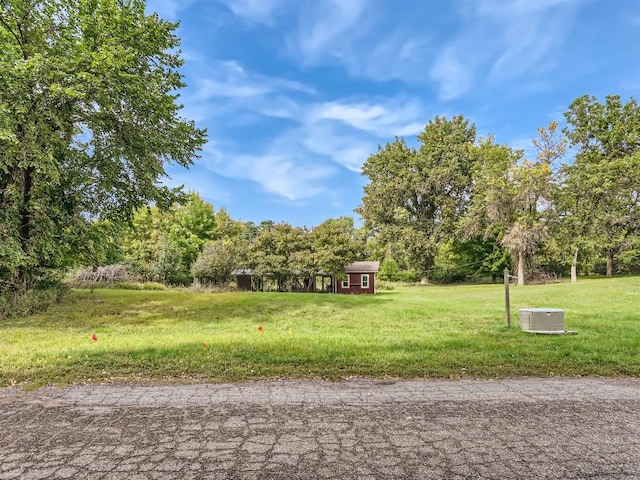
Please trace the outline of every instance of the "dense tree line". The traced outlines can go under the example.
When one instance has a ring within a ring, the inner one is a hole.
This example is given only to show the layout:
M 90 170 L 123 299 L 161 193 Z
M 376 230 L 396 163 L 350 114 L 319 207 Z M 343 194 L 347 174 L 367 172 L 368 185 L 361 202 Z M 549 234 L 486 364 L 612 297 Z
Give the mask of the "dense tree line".
M 187 203 L 162 211 L 155 207 L 141 208 L 134 215 L 132 225 L 124 229 L 117 245 L 110 245 L 109 250 L 119 250 L 118 261 L 128 264 L 134 273 L 144 280 L 175 284 L 188 284 L 195 280 L 201 284 L 225 285 L 233 280 L 233 272 L 239 270 L 251 271 L 257 278 L 267 276 L 276 280 L 279 290 L 289 290 L 295 281 L 316 276 L 321 273 L 332 276 L 341 275 L 346 265 L 364 254 L 364 242 L 352 218 L 345 217 L 327 220 L 313 229 L 293 226 L 284 222 L 265 221 L 260 224 L 233 220 L 223 207 L 216 212 L 211 204 L 204 202 L 197 194 L 190 194 Z
M 618 96 L 610 95 L 601 103 L 594 97 L 585 96 L 576 99 L 565 114 L 566 126 L 561 133 L 556 122 L 539 129 L 533 144 L 537 154 L 535 159 L 526 159 L 523 151 L 495 143 L 493 138 L 477 138 L 474 125 L 459 115 L 450 119 L 438 117 L 429 122 L 418 138 L 420 148 L 410 148 L 403 138 L 396 138 L 368 158 L 362 172 L 369 178 L 362 204 L 357 210 L 363 218 L 377 257 L 383 258 L 397 270 L 413 270 L 426 279 L 431 275 L 459 271 L 462 278 L 472 274 L 497 276 L 503 267 L 513 265 L 520 284 L 537 275 L 569 275 L 576 282 L 579 267 L 585 272 L 598 271 L 603 261 L 606 275 L 613 275 L 617 260 L 618 271 L 638 271 L 640 267 L 640 109 L 633 99 L 624 104 Z
M 556 121 L 539 129 L 532 141 L 533 160 L 525 157 L 524 151 L 496 143 L 494 137 L 477 138 L 475 126 L 461 116 L 432 119 L 418 137 L 419 148 L 411 148 L 403 138 L 397 138 L 367 158 L 362 173 L 371 180 L 364 188 L 363 204 L 356 209 L 364 221 L 363 228 L 356 228 L 352 218 L 330 219 L 312 230 L 267 221 L 259 225 L 232 221 L 224 211 L 209 214 L 208 233 L 184 230 L 184 220 L 200 199 L 193 195 L 191 204 L 175 209 L 172 214 L 146 209 L 136 215 L 136 222 L 154 212 L 158 219 L 177 214 L 174 227 L 150 227 L 146 236 L 137 229 L 125 250 L 133 264 L 143 264 L 133 245 L 146 242 L 148 252 L 155 254 L 158 264 L 147 272 L 162 272 L 162 255 L 171 244 L 165 237 L 177 244 L 194 235 L 198 238 L 186 242 L 192 251 L 174 255 L 166 265 L 183 265 L 183 278 L 191 275 L 217 284 L 230 280 L 233 269 L 251 269 L 257 276 L 272 275 L 280 289 L 287 289 L 295 275 L 312 276 L 321 271 L 339 275 L 344 265 L 359 257 L 383 261 L 380 275 L 383 279 L 414 281 L 430 279 L 447 282 L 463 281 L 472 278 L 497 279 L 505 268 L 512 270 L 521 285 L 530 279 L 566 276 L 577 282 L 578 269 L 585 273 L 639 272 L 640 266 L 640 109 L 633 99 L 624 104 L 617 96 L 608 96 L 602 104 L 596 98 L 585 96 L 574 101 L 566 113 L 566 127 L 561 131 Z M 155 244 L 141 240 L 155 234 Z M 225 234 L 219 229 L 224 212 Z M 155 274 L 157 280 L 172 280 Z

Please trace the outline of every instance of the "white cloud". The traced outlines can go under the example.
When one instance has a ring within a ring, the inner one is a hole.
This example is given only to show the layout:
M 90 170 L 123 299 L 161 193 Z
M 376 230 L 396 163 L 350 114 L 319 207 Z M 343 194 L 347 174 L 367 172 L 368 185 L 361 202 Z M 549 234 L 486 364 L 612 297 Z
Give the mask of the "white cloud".
M 297 2 L 293 0 L 218 0 L 238 16 L 250 22 L 278 26 L 272 31 L 283 39 L 289 54 L 304 66 L 341 65 L 351 76 L 380 81 L 397 79 L 412 84 L 427 84 L 430 80 L 436 83 L 441 100 L 450 100 L 463 96 L 488 81 L 499 84 L 525 78 L 530 79 L 551 66 L 570 29 L 576 8 L 592 0 L 456 0 L 454 9 L 447 9 L 434 0 L 417 4 L 408 0 L 372 4 L 364 0 L 317 0 L 313 2 Z M 238 91 L 229 90 L 229 95 L 252 93 L 239 87 Z
M 244 68 L 236 61 L 220 61 L 211 63 L 206 70 L 201 72 L 199 77 L 195 82 L 195 92 L 192 98 L 197 101 L 203 101 L 215 98 L 222 98 L 239 99 L 255 97 L 282 91 L 292 91 L 311 95 L 316 93 L 315 88 L 296 81 L 250 73 L 246 72 Z
M 250 179 L 262 185 L 266 191 L 280 195 L 289 200 L 300 200 L 316 196 L 324 192 L 324 187 L 320 181 L 325 179 L 334 173 L 334 169 L 322 163 L 305 162 L 300 160 L 300 151 L 281 153 L 270 153 L 260 156 L 241 157 L 236 159 L 242 166 L 248 170 Z
M 498 80 L 509 80 L 523 76 L 538 69 L 544 69 L 546 61 L 552 61 L 556 52 L 560 50 L 566 36 L 572 25 L 571 7 L 576 1 L 548 0 L 544 1 L 523 3 L 517 0 L 511 8 L 497 13 L 496 18 L 501 19 L 502 26 L 503 52 L 492 66 L 491 75 Z
M 461 96 L 467 92 L 473 84 L 473 78 L 475 66 L 467 62 L 463 61 L 455 47 L 451 46 L 444 49 L 436 58 L 430 72 L 431 78 L 439 83 L 439 97 L 443 100 L 450 100 Z
M 315 157 L 302 152 L 299 143 L 285 136 L 276 140 L 263 151 L 252 153 L 230 150 L 222 152 L 205 153 L 201 163 L 207 168 L 217 174 L 239 179 L 247 179 L 259 184 L 266 191 L 291 201 L 297 201 L 317 196 L 324 191 L 322 181 L 334 174 L 336 169 Z M 236 145 L 234 149 L 240 150 L 241 147 Z
M 375 139 L 357 134 L 351 134 L 345 133 L 333 124 L 325 122 L 320 124 L 313 125 L 309 124 L 302 128 L 299 133 L 302 139 L 302 145 L 305 151 L 325 158 L 338 165 L 350 171 L 358 173 L 360 172 L 362 165 L 377 143 Z
M 239 63 L 231 61 L 211 62 L 199 71 L 199 75 L 192 80 L 189 88 L 181 100 L 185 105 L 183 115 L 200 122 L 215 118 L 232 119 L 233 124 L 245 124 L 254 122 L 261 116 L 276 118 L 293 118 L 301 114 L 296 97 L 305 97 L 317 95 L 315 88 L 297 81 L 261 75 L 246 71 Z
M 348 69 L 352 75 L 365 77 L 380 81 L 398 79 L 411 83 L 424 83 L 427 79 L 431 61 L 436 54 L 434 42 L 427 34 L 409 29 L 399 30 L 378 38 L 378 43 L 371 47 L 366 47 L 371 38 L 358 49 L 358 59 L 348 55 L 345 59 Z
M 314 64 L 326 56 L 340 56 L 340 46 L 347 38 L 352 37 L 355 32 L 362 31 L 365 21 L 361 17 L 366 5 L 365 0 L 325 0 L 315 2 L 312 7 L 301 15 L 297 40 L 297 45 L 307 62 Z
M 416 7 L 412 2 L 401 0 L 397 7 L 391 7 L 391 3 L 373 3 L 362 0 L 320 0 L 305 3 L 298 13 L 297 24 L 285 34 L 289 51 L 300 63 L 307 66 L 340 65 L 352 76 L 382 81 L 397 79 L 414 83 L 424 82 L 428 78 L 429 64 L 435 52 L 435 45 L 432 40 L 429 25 L 433 20 L 429 18 L 421 18 L 411 14 L 415 10 L 424 10 L 423 6 Z
M 359 174 L 363 163 L 379 144 L 388 141 L 395 135 L 414 134 L 422 130 L 423 126 L 418 120 L 424 115 L 418 103 L 389 99 L 377 103 L 348 100 L 321 103 L 307 102 L 296 102 L 284 96 L 280 99 L 284 109 L 284 115 L 291 121 L 288 125 L 275 131 L 273 138 L 264 140 L 261 145 L 248 152 L 243 144 L 220 144 L 205 149 L 203 163 L 212 171 L 225 176 L 251 180 L 261 185 L 266 191 L 291 201 L 298 201 L 326 194 L 330 184 L 326 180 L 338 172 L 337 166 Z M 280 107 L 267 102 L 262 103 L 254 101 L 236 107 L 251 110 L 254 114 L 274 116 Z
M 388 99 L 382 102 L 356 102 L 341 100 L 320 104 L 313 107 L 310 114 L 310 122 L 314 124 L 318 121 L 335 121 L 361 131 L 374 134 L 379 137 L 385 138 L 417 134 L 425 125 L 418 120 L 425 114 L 421 107 L 416 101 L 404 102 L 394 99 Z
M 456 3 L 463 25 L 459 34 L 451 38 L 437 57 L 431 70 L 431 78 L 439 83 L 440 99 L 449 100 L 462 96 L 484 81 L 489 80 L 497 84 L 525 78 L 527 82 L 539 82 L 540 74 L 547 70 L 562 47 L 564 40 L 571 28 L 576 7 L 586 0 L 461 0 Z M 488 77 L 484 78 L 480 75 L 488 66 Z
M 319 93 L 302 83 L 248 72 L 239 62 L 214 62 L 210 67 L 210 76 L 192 82 L 193 90 L 186 107 L 191 117 L 209 119 L 214 122 L 210 129 L 210 142 L 205 148 L 201 163 L 216 174 L 238 179 L 248 179 L 261 185 L 264 190 L 290 202 L 296 202 L 326 194 L 331 190 L 327 179 L 337 174 L 341 168 L 359 173 L 364 162 L 379 144 L 390 140 L 395 136 L 415 135 L 424 128 L 425 111 L 420 101 L 398 97 L 362 98 L 340 98 L 329 101 L 318 101 Z M 246 144 L 225 133 L 227 127 L 236 127 L 243 122 L 251 124 L 257 134 Z M 287 119 L 283 124 L 276 119 Z

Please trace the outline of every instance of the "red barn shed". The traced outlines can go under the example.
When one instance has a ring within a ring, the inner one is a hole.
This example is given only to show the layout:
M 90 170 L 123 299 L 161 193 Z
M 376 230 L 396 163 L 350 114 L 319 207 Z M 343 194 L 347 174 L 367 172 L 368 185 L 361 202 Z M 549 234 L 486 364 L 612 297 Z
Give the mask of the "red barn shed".
M 345 267 L 346 276 L 344 279 L 337 282 L 336 293 L 347 294 L 375 294 L 375 278 L 376 274 L 379 270 L 380 262 L 374 261 L 357 261 Z

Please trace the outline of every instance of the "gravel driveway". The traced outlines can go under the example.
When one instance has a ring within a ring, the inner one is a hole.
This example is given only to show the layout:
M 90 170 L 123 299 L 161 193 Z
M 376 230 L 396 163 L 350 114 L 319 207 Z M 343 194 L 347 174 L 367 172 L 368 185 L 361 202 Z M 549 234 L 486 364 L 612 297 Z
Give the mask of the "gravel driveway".
M 438 381 L 382 381 L 357 379 L 334 383 L 319 381 L 281 381 L 234 384 L 162 385 L 125 384 L 49 387 L 28 393 L 16 388 L 0 389 L 0 479 L 61 478 L 140 479 L 256 479 L 265 478 L 345 479 L 434 478 L 459 479 L 640 479 L 640 379 L 529 378 L 525 379 Z

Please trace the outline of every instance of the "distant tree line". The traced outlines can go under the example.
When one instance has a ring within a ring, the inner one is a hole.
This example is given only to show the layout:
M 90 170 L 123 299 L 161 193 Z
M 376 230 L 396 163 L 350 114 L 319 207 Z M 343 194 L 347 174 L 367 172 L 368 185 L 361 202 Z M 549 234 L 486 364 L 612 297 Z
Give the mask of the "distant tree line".
M 131 225 L 124 225 L 118 234 L 108 237 L 97 250 L 102 250 L 97 256 L 110 263 L 124 263 L 140 280 L 174 284 L 189 284 L 196 280 L 202 284 L 225 285 L 234 279 L 233 272 L 237 270 L 251 271 L 256 277 L 271 276 L 276 282 L 280 290 L 290 289 L 294 277 L 310 278 L 320 274 L 337 277 L 342 274 L 346 265 L 363 256 L 365 243 L 361 231 L 355 227 L 353 219 L 348 217 L 327 220 L 312 229 L 267 220 L 257 224 L 232 219 L 224 207 L 217 211 L 197 194 L 191 192 L 183 204 L 176 204 L 170 209 L 162 210 L 154 206 L 140 208 L 134 213 Z
M 475 276 L 498 276 L 505 267 L 513 268 L 521 284 L 536 277 L 569 276 L 576 282 L 578 273 L 600 272 L 610 276 L 617 272 L 640 272 L 640 109 L 634 98 L 624 104 L 619 96 L 609 95 L 602 104 L 595 97 L 585 96 L 576 99 L 565 114 L 566 126 L 561 132 L 556 121 L 540 129 L 531 143 L 537 155 L 532 159 L 526 158 L 523 151 L 496 143 L 493 137 L 477 138 L 475 126 L 461 116 L 433 119 L 418 136 L 419 148 L 411 148 L 401 137 L 387 144 L 369 157 L 363 167 L 363 173 L 368 179 L 362 204 L 355 210 L 363 217 L 371 256 L 386 260 L 382 270 L 392 272 L 413 271 L 426 281 L 431 277 L 452 281 Z
M 217 210 L 193 193 L 185 204 L 163 211 L 155 207 L 141 208 L 133 216 L 133 226 L 120 235 L 120 261 L 126 261 L 145 279 L 171 283 L 189 283 L 194 277 L 215 285 L 229 282 L 235 269 L 249 269 L 258 276 L 271 275 L 284 290 L 295 275 L 312 276 L 320 272 L 338 276 L 345 265 L 358 258 L 382 261 L 380 277 L 387 280 L 452 282 L 498 279 L 507 267 L 523 285 L 526 281 L 565 277 L 577 281 L 578 273 L 640 273 L 640 109 L 633 99 L 624 104 L 617 96 L 607 96 L 604 103 L 586 95 L 573 101 L 566 113 L 566 127 L 561 131 L 556 121 L 539 129 L 531 145 L 536 158 L 526 158 L 524 151 L 496 143 L 494 137 L 477 138 L 475 126 L 461 116 L 432 119 L 418 136 L 419 146 L 413 149 L 400 137 L 380 148 L 365 161 L 362 172 L 368 179 L 361 205 L 356 209 L 364 221 L 359 229 L 352 218 L 330 219 L 311 229 L 266 220 L 258 225 L 231 219 L 224 208 Z

